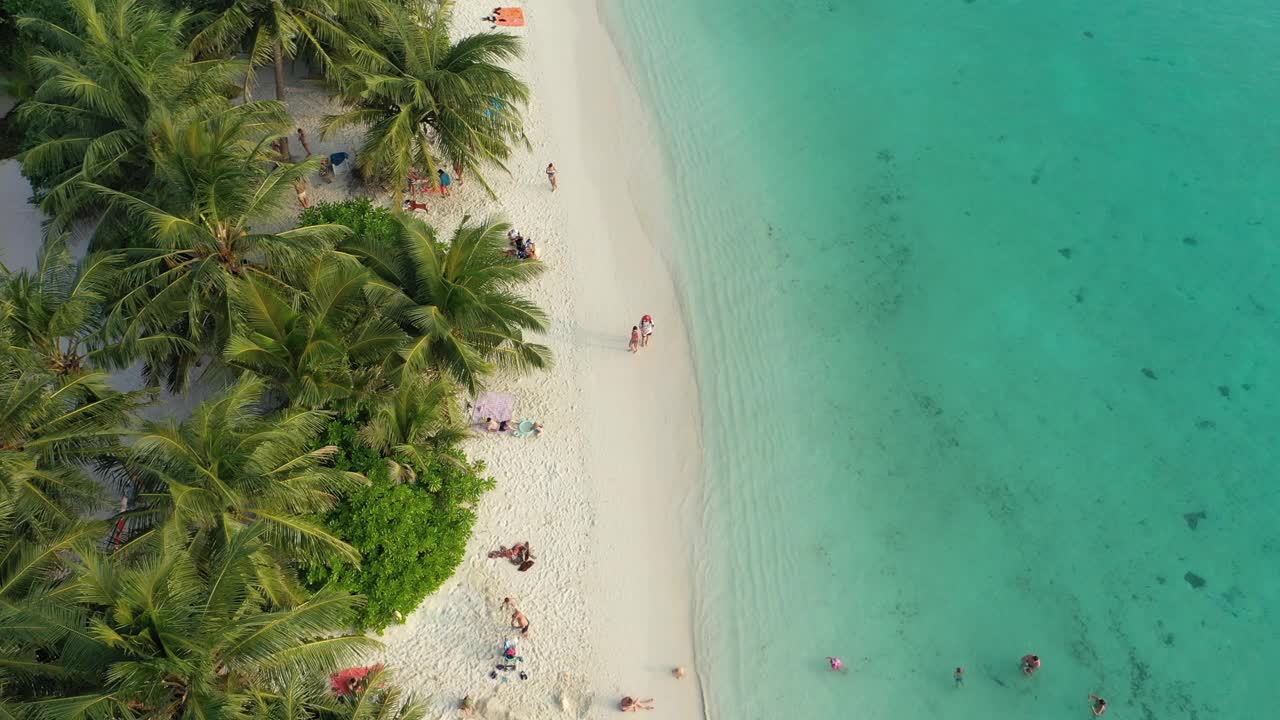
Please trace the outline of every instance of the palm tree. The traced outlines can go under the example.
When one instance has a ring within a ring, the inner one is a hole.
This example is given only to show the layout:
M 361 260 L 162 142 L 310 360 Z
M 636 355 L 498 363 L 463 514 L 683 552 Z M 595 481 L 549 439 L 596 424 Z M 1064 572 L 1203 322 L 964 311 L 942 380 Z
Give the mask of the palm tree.
M 322 717 L 324 707 L 337 705 L 325 697 L 324 685 L 329 675 L 380 646 L 374 639 L 342 633 L 359 601 L 346 593 L 322 592 L 285 605 L 272 602 L 257 583 L 257 559 L 265 550 L 267 533 L 260 523 L 245 527 L 210 556 L 198 553 L 181 526 L 171 524 L 151 538 L 143 562 L 125 563 L 115 556 L 86 552 L 56 602 L 57 609 L 41 613 L 0 611 L 0 621 L 42 629 L 41 654 L 18 656 L 55 681 L 52 693 L 48 685 L 24 688 L 16 694 L 20 715 L 58 720 L 102 720 L 135 717 L 194 720 L 253 716 L 300 718 Z M 289 699 L 302 701 L 301 707 L 291 707 Z
M 95 185 L 96 190 L 120 203 L 141 220 L 145 230 L 128 251 L 130 263 L 123 271 L 124 289 L 107 316 L 106 331 L 118 343 L 103 357 L 122 367 L 141 355 L 148 379 L 155 384 L 162 378 L 170 389 L 182 390 L 203 353 L 219 355 L 230 338 L 233 316 L 230 287 L 240 280 L 251 279 L 289 299 L 298 295 L 305 274 L 348 229 L 340 225 L 318 225 L 277 232 L 254 232 L 249 221 L 269 216 L 282 207 L 293 186 L 318 168 L 318 159 L 271 168 L 268 142 L 279 134 L 262 135 L 265 129 L 279 129 L 278 119 L 272 123 L 257 115 L 232 115 L 205 122 L 159 126 L 156 138 L 156 185 L 153 200 Z M 147 341 L 158 336 L 174 336 L 185 340 L 185 347 Z
M 340 99 L 348 111 L 325 119 L 325 133 L 347 126 L 367 128 L 366 138 L 356 158 L 366 176 L 392 189 L 397 204 L 412 172 L 434 180 L 436 168 L 446 163 L 469 172 L 493 195 L 480 168 L 489 164 L 504 168 L 513 144 L 526 142 L 520 110 L 528 102 L 529 87 L 500 64 L 521 56 L 520 39 L 503 33 L 480 33 L 451 43 L 449 37 L 452 3 L 440 3 L 431 17 L 423 17 L 421 12 L 374 2 L 381 21 L 370 28 L 348 58 L 337 63 L 333 71 Z
M 232 0 L 225 9 L 218 13 L 195 37 L 191 45 L 197 53 L 224 52 L 247 44 L 251 69 L 270 63 L 274 64 L 276 100 L 282 103 L 286 102 L 284 61 L 295 57 L 304 47 L 310 50 L 326 70 L 331 66 L 330 49 L 344 45 L 349 37 L 342 27 L 344 20 L 357 13 L 358 0 Z M 247 95 L 252 75 L 246 72 L 244 88 Z
M 69 645 L 68 637 L 76 634 L 67 627 L 68 614 L 64 606 L 68 583 L 64 582 L 72 573 L 75 558 L 81 553 L 90 552 L 95 541 L 101 538 L 104 528 L 102 523 L 80 523 L 45 541 L 35 541 L 18 531 L 18 513 L 12 502 L 0 501 L 0 688 L 5 688 L 0 703 L 0 716 L 9 720 L 27 715 L 20 698 L 38 692 L 46 692 L 49 687 L 63 680 L 62 674 L 47 662 L 49 648 Z M 95 658 L 81 653 L 81 661 L 92 663 Z M 73 622 L 79 618 L 72 613 Z
M 231 366 L 246 369 L 273 382 L 294 405 L 313 408 L 329 407 L 356 394 L 377 390 L 387 376 L 387 364 L 409 338 L 397 325 L 377 314 L 367 303 L 363 292 L 369 273 L 355 261 L 334 258 L 314 265 L 305 284 L 308 291 L 294 300 L 295 307 L 270 288 L 252 280 L 235 284 L 231 298 L 240 319 L 222 357 Z
M 63 235 L 48 239 L 42 248 L 35 271 L 12 272 L 0 267 L 0 312 L 11 331 L 12 349 L 30 356 L 31 360 L 55 375 L 77 375 L 88 370 L 93 351 L 94 336 L 101 328 L 102 306 L 114 288 L 124 256 L 117 252 L 92 254 L 78 262 L 73 260 Z
M 120 453 L 119 436 L 139 400 L 134 394 L 117 392 L 109 386 L 104 373 L 87 372 L 74 376 L 55 376 L 40 368 L 25 367 L 9 357 L 0 359 L 0 503 L 9 503 L 14 513 L 13 527 L 20 537 L 49 542 L 77 523 L 81 514 L 97 507 L 102 489 L 88 474 L 88 468 L 103 465 Z
M 451 385 L 439 379 L 429 381 L 418 375 L 406 374 L 397 388 L 386 396 L 373 410 L 368 423 L 360 432 L 361 441 L 387 458 L 392 480 L 411 481 L 418 479 L 414 468 L 430 468 L 434 457 L 449 461 L 452 457 L 439 451 L 443 448 L 451 446 L 469 435 L 468 428 L 458 415 L 456 398 Z M 433 491 L 438 491 L 439 487 L 429 487 Z M 435 481 L 439 476 L 430 476 Z
M 41 207 L 62 226 L 89 211 L 102 209 L 102 198 L 83 189 L 84 180 L 128 192 L 140 189 L 151 177 L 151 159 L 147 150 L 153 118 L 165 114 L 211 116 L 230 107 L 225 90 L 233 85 L 237 64 L 219 60 L 193 62 L 190 51 L 179 42 L 192 17 L 186 11 L 170 13 L 129 0 L 80 0 L 67 5 L 74 22 L 64 25 L 38 16 L 19 17 L 19 27 L 45 39 L 46 49 L 36 53 L 29 60 L 38 83 L 32 97 L 21 105 L 18 116 L 33 144 L 21 157 L 24 171 L 39 191 Z M 108 218 L 107 227 L 114 229 L 116 218 Z
M 265 381 L 248 375 L 231 386 L 224 395 L 201 404 L 186 422 L 145 422 L 125 462 L 138 482 L 143 509 L 134 514 L 159 521 L 170 517 L 196 534 L 196 543 L 202 552 L 212 552 L 252 525 L 260 525 L 270 548 L 260 561 L 261 581 L 276 598 L 288 598 L 293 590 L 278 570 L 296 558 L 331 552 L 358 563 L 358 553 L 308 517 L 332 508 L 339 493 L 364 484 L 363 476 L 326 467 L 337 447 L 318 446 L 317 438 L 328 422 L 328 413 L 292 410 L 267 416 L 262 409 Z M 154 530 L 141 536 L 145 540 Z
M 469 224 L 466 218 L 448 242 L 438 242 L 433 229 L 418 219 L 400 214 L 401 236 L 392 244 L 381 246 L 365 243 L 354 248 L 363 263 L 378 276 L 367 291 L 386 316 L 398 322 L 413 339 L 403 353 L 406 375 L 430 371 L 462 384 L 472 395 L 478 391 L 483 377 L 500 368 L 519 372 L 550 367 L 553 361 L 549 347 L 525 339 L 525 333 L 547 331 L 547 313 L 515 291 L 541 273 L 544 267 L 539 261 L 519 261 L 506 255 L 508 225 L 500 223 Z

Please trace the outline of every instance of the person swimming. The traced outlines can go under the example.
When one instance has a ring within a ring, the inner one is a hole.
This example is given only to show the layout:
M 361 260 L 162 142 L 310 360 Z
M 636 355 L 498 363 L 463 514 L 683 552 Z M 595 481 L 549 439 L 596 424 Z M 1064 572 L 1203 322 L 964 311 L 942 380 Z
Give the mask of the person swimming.
M 964 686 L 964 672 L 962 667 L 956 667 L 953 677 L 954 677 L 955 687 L 959 688 Z
M 1021 660 L 1023 674 L 1029 677 L 1041 668 L 1041 660 L 1037 655 L 1031 654 L 1027 654 Z
M 1101 716 L 1106 712 L 1107 704 L 1104 699 L 1094 694 L 1090 694 L 1089 698 L 1091 706 L 1091 710 L 1095 716 Z
M 843 671 L 844 667 L 843 660 L 838 657 L 827 657 L 831 671 Z

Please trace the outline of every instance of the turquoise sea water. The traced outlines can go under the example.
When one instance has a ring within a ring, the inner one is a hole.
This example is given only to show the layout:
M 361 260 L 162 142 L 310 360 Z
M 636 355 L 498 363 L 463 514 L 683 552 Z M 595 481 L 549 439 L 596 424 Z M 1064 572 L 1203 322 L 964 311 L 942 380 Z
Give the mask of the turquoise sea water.
M 1109 718 L 1202 720 L 1273 716 L 1280 705 L 1280 486 L 1277 481 L 1280 381 L 1280 211 L 1280 6 L 1270 0 L 1082 0 L 1072 3 L 977 0 L 600 0 L 666 146 L 678 231 L 670 250 L 688 310 L 705 416 L 707 492 L 698 593 L 700 669 L 712 718 L 1087 718 L 1090 691 L 1109 699 Z M 1027 652 L 1044 658 L 1037 677 L 1021 678 L 1016 663 Z M 824 655 L 844 656 L 849 673 L 826 672 Z M 966 668 L 966 688 L 951 687 L 956 665 Z

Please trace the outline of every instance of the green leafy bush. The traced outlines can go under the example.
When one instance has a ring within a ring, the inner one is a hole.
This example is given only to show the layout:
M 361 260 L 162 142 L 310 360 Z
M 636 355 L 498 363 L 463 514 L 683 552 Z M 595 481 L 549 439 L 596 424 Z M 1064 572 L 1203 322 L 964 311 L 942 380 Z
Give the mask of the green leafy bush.
M 461 561 L 476 518 L 472 508 L 482 495 L 494 486 L 493 480 L 483 476 L 484 463 L 468 461 L 459 449 L 443 450 L 426 468 L 416 467 L 417 481 L 400 484 L 391 479 L 386 460 L 357 441 L 358 423 L 349 415 L 329 423 L 329 442 L 340 447 L 336 467 L 364 473 L 372 483 L 346 497 L 323 520 L 329 530 L 361 552 L 360 568 L 337 560 L 305 568 L 305 580 L 314 587 L 327 585 L 363 595 L 368 601 L 355 618 L 360 628 L 381 630 L 394 621 L 396 610 L 406 615 L 451 577 Z M 433 493 L 428 487 L 440 487 Z
M 345 225 L 353 230 L 353 235 L 345 242 L 390 242 L 399 236 L 401 227 L 390 210 L 375 206 L 366 198 L 359 198 L 336 203 L 319 203 L 301 213 L 298 225 L 305 226 L 329 223 Z

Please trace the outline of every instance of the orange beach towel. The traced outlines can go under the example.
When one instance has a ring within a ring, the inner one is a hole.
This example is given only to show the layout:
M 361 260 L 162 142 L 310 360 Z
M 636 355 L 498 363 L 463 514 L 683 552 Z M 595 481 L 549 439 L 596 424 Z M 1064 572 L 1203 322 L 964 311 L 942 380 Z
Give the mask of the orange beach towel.
M 525 23 L 523 8 L 499 8 L 495 14 L 496 19 L 495 24 L 500 26 L 517 27 L 523 27 Z

